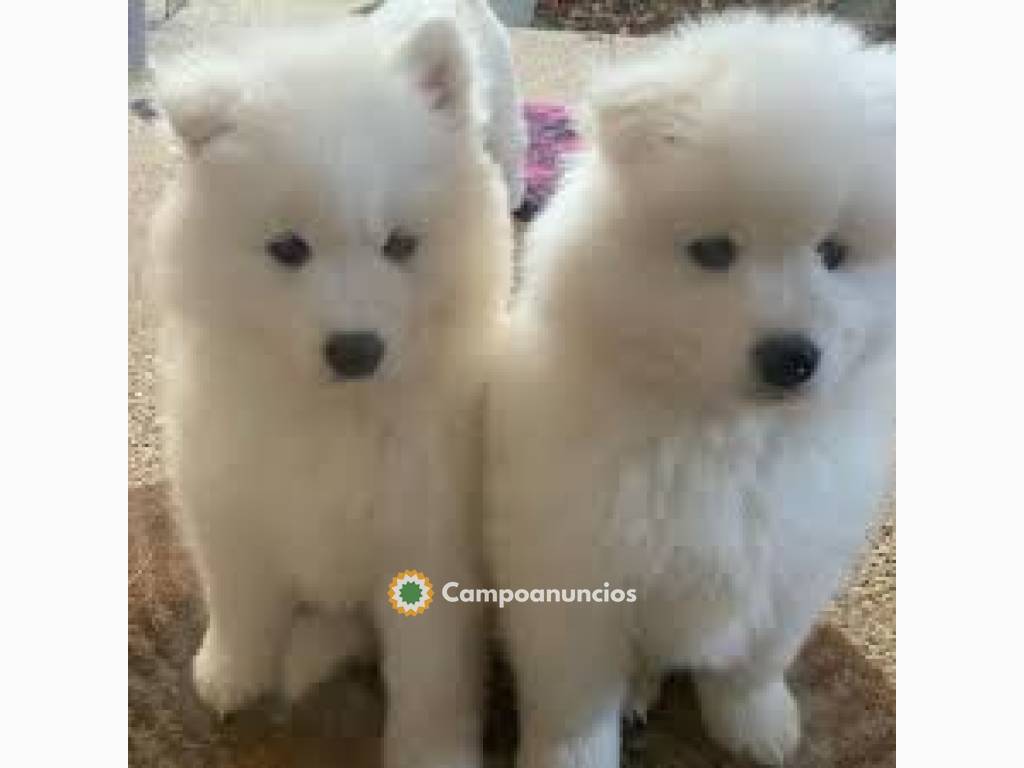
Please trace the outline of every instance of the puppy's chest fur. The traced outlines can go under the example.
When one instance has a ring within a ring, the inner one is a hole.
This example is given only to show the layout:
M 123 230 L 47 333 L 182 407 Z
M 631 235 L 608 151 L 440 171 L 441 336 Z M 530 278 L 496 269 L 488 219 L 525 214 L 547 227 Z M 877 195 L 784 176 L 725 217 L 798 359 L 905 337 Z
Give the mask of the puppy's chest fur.
M 686 422 L 672 435 L 647 439 L 618 455 L 606 477 L 607 508 L 599 538 L 607 543 L 608 567 L 622 583 L 639 590 L 635 632 L 646 653 L 677 663 L 722 663 L 745 654 L 760 632 L 786 621 L 785 614 L 805 590 L 809 601 L 822 600 L 864 534 L 877 482 L 859 467 L 857 442 L 828 420 L 789 420 L 774 416 L 715 423 Z
M 193 523 L 237 531 L 238 537 L 293 587 L 297 599 L 327 606 L 363 600 L 384 576 L 408 567 L 430 568 L 426 560 L 438 556 L 425 545 L 420 531 L 427 521 L 440 540 L 457 547 L 464 533 L 466 455 L 459 445 L 472 419 L 472 403 L 436 398 L 432 409 L 415 407 L 422 395 L 410 392 L 394 403 L 395 393 L 364 387 L 357 396 L 347 397 L 340 391 L 282 392 L 249 383 L 249 387 L 215 387 L 179 392 L 181 413 L 176 427 L 181 448 L 178 466 L 186 516 L 217 518 Z M 202 496 L 216 489 L 208 504 L 189 504 L 190 486 Z

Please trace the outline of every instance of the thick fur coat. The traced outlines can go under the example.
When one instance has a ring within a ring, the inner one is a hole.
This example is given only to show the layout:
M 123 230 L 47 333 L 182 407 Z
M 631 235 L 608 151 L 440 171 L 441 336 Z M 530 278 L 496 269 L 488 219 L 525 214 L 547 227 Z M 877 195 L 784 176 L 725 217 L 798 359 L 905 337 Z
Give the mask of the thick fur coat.
M 164 427 L 181 525 L 204 589 L 210 622 L 193 668 L 197 689 L 204 702 L 225 713 L 279 688 L 293 700 L 321 678 L 339 658 L 378 645 L 389 702 L 386 745 L 389 765 L 472 766 L 478 765 L 479 651 L 478 618 L 471 607 L 436 604 L 420 617 L 399 616 L 387 604 L 388 581 L 399 571 L 416 568 L 435 580 L 474 580 L 478 572 L 481 385 L 507 292 L 511 244 L 504 184 L 484 146 L 482 122 L 466 40 L 452 19 L 431 19 L 398 36 L 372 21 L 355 19 L 334 27 L 260 36 L 220 59 L 207 57 L 164 78 L 163 100 L 187 157 L 156 221 L 157 274 L 164 319 L 161 352 Z
M 490 391 L 490 489 L 489 552 L 499 588 L 637 588 L 636 603 L 513 604 L 500 612 L 519 684 L 522 722 L 520 766 L 611 768 L 618 765 L 620 713 L 642 707 L 662 669 L 693 668 L 705 724 L 722 743 L 767 763 L 780 763 L 799 741 L 799 715 L 783 673 L 866 537 L 886 481 L 890 458 L 895 308 L 895 54 L 867 46 L 852 29 L 824 19 L 738 14 L 687 27 L 655 52 L 598 76 L 589 101 L 594 143 L 536 224 L 526 251 L 526 281 Z M 762 359 L 766 341 L 797 338 L 807 353 Z

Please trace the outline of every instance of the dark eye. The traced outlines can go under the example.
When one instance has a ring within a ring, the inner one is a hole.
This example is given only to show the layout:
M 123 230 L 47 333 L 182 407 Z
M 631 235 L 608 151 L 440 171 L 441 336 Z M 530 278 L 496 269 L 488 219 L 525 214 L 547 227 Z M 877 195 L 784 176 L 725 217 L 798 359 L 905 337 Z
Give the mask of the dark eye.
M 736 258 L 736 246 L 730 238 L 723 236 L 716 236 L 694 240 L 687 245 L 687 251 L 691 259 L 704 269 L 715 271 L 727 271 Z
M 286 232 L 275 236 L 267 242 L 267 251 L 276 261 L 284 266 L 294 269 L 299 268 L 311 258 L 311 250 L 307 242 L 300 236 L 293 232 Z
M 381 250 L 382 256 L 390 262 L 401 265 L 411 260 L 418 246 L 418 241 L 415 236 L 401 229 L 394 229 L 389 235 Z
M 838 268 L 845 262 L 847 254 L 847 247 L 834 237 L 829 237 L 818 244 L 817 251 L 821 256 L 823 265 L 830 271 Z

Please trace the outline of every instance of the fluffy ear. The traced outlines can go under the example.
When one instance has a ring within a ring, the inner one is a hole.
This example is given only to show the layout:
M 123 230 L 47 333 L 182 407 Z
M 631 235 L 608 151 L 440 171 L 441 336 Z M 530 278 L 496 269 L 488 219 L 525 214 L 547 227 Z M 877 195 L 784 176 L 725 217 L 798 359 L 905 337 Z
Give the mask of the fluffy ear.
M 418 88 L 425 94 L 431 109 L 448 114 L 458 119 L 462 118 L 469 112 L 471 79 L 470 68 L 467 51 L 453 19 L 435 17 L 420 24 L 402 46 L 399 55 L 400 64 L 409 74 Z
M 672 89 L 639 81 L 607 79 L 592 88 L 589 101 L 591 121 L 597 144 L 606 156 L 619 162 L 634 163 L 650 160 L 666 149 L 688 143 L 695 139 L 699 112 L 699 98 L 692 91 Z
M 173 129 L 187 147 L 198 150 L 215 138 L 235 129 L 235 110 L 240 99 L 240 89 L 237 78 L 233 77 L 226 67 L 196 66 L 182 66 L 168 74 L 161 75 L 159 83 L 160 101 L 167 113 Z

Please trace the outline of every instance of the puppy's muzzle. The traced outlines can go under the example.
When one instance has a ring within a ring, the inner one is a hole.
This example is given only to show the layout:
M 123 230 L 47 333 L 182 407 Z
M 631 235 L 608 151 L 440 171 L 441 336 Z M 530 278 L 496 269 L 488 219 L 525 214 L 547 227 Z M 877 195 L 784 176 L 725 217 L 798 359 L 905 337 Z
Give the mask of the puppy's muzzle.
M 801 334 L 780 334 L 763 338 L 753 348 L 753 361 L 756 374 L 761 383 L 778 390 L 791 390 L 801 386 L 811 379 L 817 369 L 821 354 L 819 349 L 815 343 Z
M 324 344 L 324 354 L 328 367 L 338 379 L 357 379 L 371 376 L 376 371 L 385 352 L 385 343 L 377 333 L 368 331 L 332 333 Z

